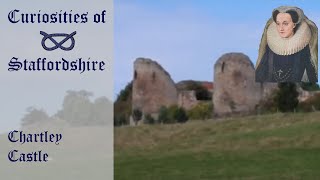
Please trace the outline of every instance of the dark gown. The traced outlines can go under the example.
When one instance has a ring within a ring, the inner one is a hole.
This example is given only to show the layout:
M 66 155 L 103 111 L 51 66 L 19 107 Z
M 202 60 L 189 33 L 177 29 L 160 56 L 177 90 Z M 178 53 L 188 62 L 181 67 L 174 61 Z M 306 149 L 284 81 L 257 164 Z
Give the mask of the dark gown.
M 256 70 L 256 82 L 301 82 L 305 70 L 309 81 L 307 82 L 317 82 L 317 74 L 314 68 L 311 63 L 311 58 L 309 46 L 307 46 L 302 50 L 294 54 L 285 56 L 286 55 L 276 55 L 267 45 L 266 51 L 261 61 Z

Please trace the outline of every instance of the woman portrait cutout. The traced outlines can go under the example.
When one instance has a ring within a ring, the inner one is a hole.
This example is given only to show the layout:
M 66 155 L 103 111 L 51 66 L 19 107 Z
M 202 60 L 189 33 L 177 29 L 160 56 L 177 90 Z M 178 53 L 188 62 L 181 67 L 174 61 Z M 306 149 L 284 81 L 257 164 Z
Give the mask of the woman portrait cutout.
M 318 30 L 316 25 L 304 15 L 304 13 L 299 7 L 282 6 L 273 10 L 271 17 L 266 24 L 260 43 L 258 59 L 256 65 L 256 82 L 318 82 Z

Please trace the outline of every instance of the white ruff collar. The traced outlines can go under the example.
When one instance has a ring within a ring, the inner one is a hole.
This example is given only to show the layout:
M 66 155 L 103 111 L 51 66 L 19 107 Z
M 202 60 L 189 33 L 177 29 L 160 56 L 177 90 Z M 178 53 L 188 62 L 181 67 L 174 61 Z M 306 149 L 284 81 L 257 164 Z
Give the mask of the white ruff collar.
M 271 23 L 267 31 L 267 42 L 271 50 L 275 53 L 279 55 L 290 55 L 300 51 L 306 47 L 309 43 L 311 38 L 311 32 L 306 22 L 303 21 L 298 29 L 295 33 L 291 38 L 281 38 L 277 30 L 276 23 L 274 22 Z

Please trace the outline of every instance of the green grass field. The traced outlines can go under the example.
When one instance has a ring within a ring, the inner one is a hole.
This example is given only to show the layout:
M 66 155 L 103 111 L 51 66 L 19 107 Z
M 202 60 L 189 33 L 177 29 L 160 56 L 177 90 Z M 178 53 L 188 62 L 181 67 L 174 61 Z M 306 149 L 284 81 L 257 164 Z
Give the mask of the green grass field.
M 162 125 L 145 125 L 137 127 L 125 127 L 115 128 L 115 168 L 115 180 L 180 180 L 231 179 L 320 179 L 320 112 L 312 113 L 278 114 L 245 117 L 241 118 L 231 118 L 224 120 L 190 121 L 184 124 Z

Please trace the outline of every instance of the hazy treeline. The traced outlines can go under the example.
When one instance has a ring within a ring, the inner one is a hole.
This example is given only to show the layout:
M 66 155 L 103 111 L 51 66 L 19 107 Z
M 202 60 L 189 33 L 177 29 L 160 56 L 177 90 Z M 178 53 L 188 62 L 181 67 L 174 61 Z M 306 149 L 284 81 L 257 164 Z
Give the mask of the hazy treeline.
M 42 123 L 65 123 L 72 126 L 83 126 L 100 125 L 104 125 L 108 124 L 109 120 L 108 117 L 111 116 L 113 103 L 105 97 L 99 97 L 92 101 L 91 100 L 93 93 L 84 90 L 76 91 L 72 91 L 67 91 L 62 104 L 62 108 L 50 117 L 44 109 L 39 109 L 32 107 L 27 108 L 27 112 L 21 120 L 22 126 L 25 126 Z M 112 119 L 110 121 L 112 124 Z

